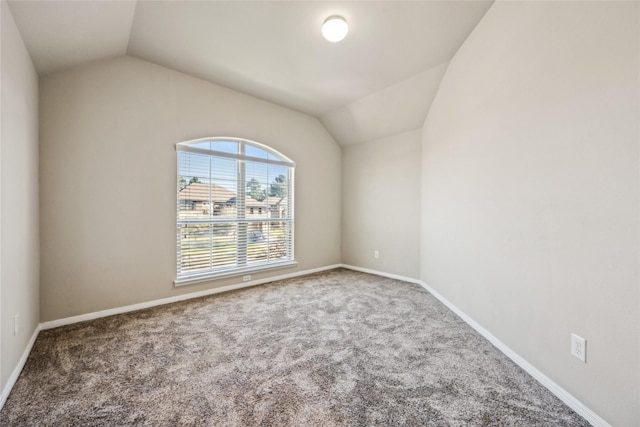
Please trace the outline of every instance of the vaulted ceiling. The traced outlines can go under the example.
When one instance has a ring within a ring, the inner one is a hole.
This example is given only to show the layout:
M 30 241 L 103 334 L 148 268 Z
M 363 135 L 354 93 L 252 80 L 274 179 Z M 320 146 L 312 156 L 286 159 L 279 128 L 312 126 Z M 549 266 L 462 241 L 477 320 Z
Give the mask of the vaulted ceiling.
M 8 3 L 38 73 L 42 76 L 90 61 L 124 55 L 140 58 L 318 117 L 342 146 L 364 142 L 419 128 L 422 124 L 449 61 L 491 5 L 493 1 L 256 1 L 14 1 Z M 335 13 L 344 16 L 351 26 L 348 36 L 340 43 L 329 43 L 321 37 L 320 28 L 325 18 Z

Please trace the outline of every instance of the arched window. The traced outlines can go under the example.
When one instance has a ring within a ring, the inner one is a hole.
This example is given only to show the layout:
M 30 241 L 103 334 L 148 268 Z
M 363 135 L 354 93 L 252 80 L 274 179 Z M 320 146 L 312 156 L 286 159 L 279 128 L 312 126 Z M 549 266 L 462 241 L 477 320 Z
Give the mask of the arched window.
M 249 140 L 233 138 L 205 138 L 176 144 L 177 155 L 177 285 L 272 268 L 294 265 L 294 245 L 293 190 L 295 162 L 267 146 Z

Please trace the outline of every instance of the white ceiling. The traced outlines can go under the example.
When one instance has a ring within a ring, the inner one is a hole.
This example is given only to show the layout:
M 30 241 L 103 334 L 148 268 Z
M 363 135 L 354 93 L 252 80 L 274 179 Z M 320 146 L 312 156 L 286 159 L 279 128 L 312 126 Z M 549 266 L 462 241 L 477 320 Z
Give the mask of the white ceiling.
M 126 54 L 136 3 L 128 1 L 101 2 L 95 1 L 11 1 L 9 4 L 11 11 L 36 68 L 41 76 L 90 61 L 108 57 L 119 56 Z
M 321 121 L 334 138 L 344 146 L 357 144 L 387 137 L 422 127 L 445 71 L 448 64 L 447 62 L 422 72 L 403 81 L 366 96 L 351 103 L 331 111 L 320 118 Z
M 338 141 L 344 145 L 362 142 L 421 126 L 446 65 L 491 5 L 493 1 L 258 1 L 14 1 L 8 4 L 40 76 L 94 60 L 121 55 L 131 55 L 319 117 Z M 349 22 L 350 32 L 342 42 L 332 44 L 323 39 L 319 30 L 323 20 L 331 14 L 341 14 Z M 417 103 L 416 91 L 423 91 L 426 97 Z M 410 120 L 401 113 L 409 109 Z

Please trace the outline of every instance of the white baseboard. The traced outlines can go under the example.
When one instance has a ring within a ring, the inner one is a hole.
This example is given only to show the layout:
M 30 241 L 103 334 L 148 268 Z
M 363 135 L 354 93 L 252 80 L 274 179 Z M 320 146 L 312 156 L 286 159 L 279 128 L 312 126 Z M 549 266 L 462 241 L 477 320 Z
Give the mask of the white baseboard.
M 417 284 L 421 284 L 421 281 L 418 279 L 411 278 L 404 276 L 388 273 L 383 272 L 371 269 L 359 267 L 351 265 L 345 264 L 340 264 L 341 267 L 356 271 L 362 272 L 389 278 Z
M 608 423 L 573 396 L 520 356 L 483 327 L 423 281 L 403 276 L 345 264 L 336 264 L 328 266 L 226 286 L 142 303 L 96 312 L 40 323 L 34 332 L 17 365 L 11 375 L 0 396 L 0 408 L 1 410 L 21 372 L 31 351 L 40 330 L 48 329 L 94 319 L 138 310 L 171 303 L 229 291 L 328 270 L 340 267 L 421 285 L 425 289 L 513 361 L 544 386 L 568 406 L 584 418 L 595 427 L 612 427 Z
M 418 282 L 423 287 L 437 299 L 490 342 L 503 353 L 556 396 L 568 406 L 594 426 L 599 427 L 611 427 L 609 424 L 576 398 L 532 365 L 465 313 L 423 281 Z
M 0 411 L 5 403 L 22 370 L 24 367 L 38 335 L 41 329 L 39 324 L 35 329 L 22 355 L 4 387 L 0 396 Z
M 391 278 L 421 285 L 425 289 L 492 344 L 562 401 L 591 424 L 596 427 L 612 427 L 609 424 L 576 398 L 557 384 L 544 374 L 511 349 L 505 344 L 448 300 L 423 281 L 360 267 L 342 264 L 342 267 L 353 270 Z
M 0 410 L 1 410 L 18 378 L 25 364 L 40 331 L 57 327 L 99 318 L 143 309 L 171 303 L 229 291 L 258 285 L 271 282 L 305 275 L 341 267 L 341 263 L 322 267 L 256 280 L 241 283 L 177 296 L 132 305 L 69 317 L 41 323 L 37 326 L 18 363 L 8 380 L 0 396 Z
M 110 309 L 44 322 L 40 324 L 40 329 L 45 330 L 81 322 L 100 318 L 139 310 L 181 301 L 210 295 L 272 282 L 332 269 L 339 268 L 341 264 L 332 265 L 265 278 L 201 291 L 136 304 Z

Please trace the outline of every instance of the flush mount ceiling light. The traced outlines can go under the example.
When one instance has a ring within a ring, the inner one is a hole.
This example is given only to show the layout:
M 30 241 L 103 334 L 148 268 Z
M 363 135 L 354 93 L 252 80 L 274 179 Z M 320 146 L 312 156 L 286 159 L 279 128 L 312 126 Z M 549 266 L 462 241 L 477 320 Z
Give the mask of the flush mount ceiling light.
M 325 39 L 329 41 L 334 43 L 340 41 L 345 38 L 348 32 L 348 25 L 345 19 L 342 16 L 334 15 L 327 18 L 324 22 L 322 28 L 322 33 Z

